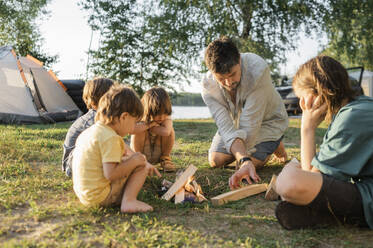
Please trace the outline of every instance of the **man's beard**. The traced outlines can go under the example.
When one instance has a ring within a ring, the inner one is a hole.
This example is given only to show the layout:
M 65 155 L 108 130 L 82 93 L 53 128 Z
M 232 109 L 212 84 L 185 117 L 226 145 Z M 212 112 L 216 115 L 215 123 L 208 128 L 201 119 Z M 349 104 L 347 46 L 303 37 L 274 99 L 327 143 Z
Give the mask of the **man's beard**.
M 231 85 L 226 87 L 228 90 L 232 91 L 236 89 L 239 84 L 239 82 L 233 82 Z

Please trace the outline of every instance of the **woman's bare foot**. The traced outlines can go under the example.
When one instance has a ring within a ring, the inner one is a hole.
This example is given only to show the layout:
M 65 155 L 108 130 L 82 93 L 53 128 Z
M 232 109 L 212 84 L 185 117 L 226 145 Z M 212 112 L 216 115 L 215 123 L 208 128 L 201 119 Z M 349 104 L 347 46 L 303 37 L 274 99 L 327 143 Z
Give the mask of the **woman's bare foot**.
M 279 145 L 275 151 L 274 154 L 276 162 L 277 160 L 280 163 L 285 163 L 287 160 L 287 155 L 284 145 L 285 144 L 281 141 Z
M 153 207 L 141 201 L 135 200 L 131 201 L 127 201 L 121 205 L 121 212 L 126 213 L 133 213 L 144 212 L 153 211 Z

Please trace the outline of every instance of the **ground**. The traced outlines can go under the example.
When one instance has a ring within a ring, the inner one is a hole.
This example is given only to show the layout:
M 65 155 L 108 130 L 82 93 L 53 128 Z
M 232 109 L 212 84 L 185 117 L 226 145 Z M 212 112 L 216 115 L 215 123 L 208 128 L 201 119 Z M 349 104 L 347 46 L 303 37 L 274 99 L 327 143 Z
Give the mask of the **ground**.
M 208 203 L 175 205 L 172 201 L 168 202 L 160 199 L 159 192 L 162 179 L 154 178 L 148 179 L 140 195 L 140 199 L 154 206 L 154 212 L 145 214 L 121 214 L 118 208 L 87 208 L 81 205 L 72 190 L 72 181 L 62 173 L 60 163 L 63 141 L 70 123 L 63 123 L 54 125 L 36 125 L 24 126 L 0 125 L 0 247 L 175 247 L 373 247 L 373 231 L 349 226 L 340 226 L 316 230 L 285 231 L 278 223 L 274 215 L 274 210 L 277 203 L 264 201 L 264 193 L 235 202 L 216 207 Z M 228 178 L 234 171 L 230 169 L 210 169 L 207 160 L 207 151 L 212 138 L 217 129 L 212 120 L 179 120 L 174 123 L 176 134 L 176 144 L 173 153 L 173 159 L 179 169 L 184 168 L 191 164 L 197 165 L 196 179 L 201 185 L 206 197 L 209 198 L 228 191 Z M 300 119 L 292 119 L 284 139 L 285 145 L 290 158 L 295 157 L 299 159 L 300 155 L 299 144 L 299 135 Z M 273 173 L 278 174 L 282 168 L 281 164 L 271 163 L 258 172 L 263 182 L 268 183 Z M 327 128 L 324 122 L 317 131 L 317 143 L 319 144 Z M 163 176 L 173 181 L 176 173 L 168 173 Z

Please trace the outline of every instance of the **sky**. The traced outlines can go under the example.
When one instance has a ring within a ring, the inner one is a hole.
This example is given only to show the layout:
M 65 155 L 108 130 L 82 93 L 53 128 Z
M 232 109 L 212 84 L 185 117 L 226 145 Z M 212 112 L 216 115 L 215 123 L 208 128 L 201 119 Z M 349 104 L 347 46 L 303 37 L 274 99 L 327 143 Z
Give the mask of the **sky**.
M 52 0 L 48 7 L 51 16 L 40 23 L 40 29 L 44 42 L 43 46 L 50 55 L 59 55 L 59 62 L 53 65 L 52 68 L 58 75 L 59 79 L 77 79 L 86 77 L 86 69 L 88 56 L 87 54 L 92 34 L 92 41 L 91 48 L 97 49 L 99 36 L 97 32 L 92 32 L 87 22 L 88 16 L 77 4 L 78 0 Z M 301 34 L 297 50 L 287 52 L 288 62 L 281 67 L 281 74 L 285 74 L 289 76 L 293 75 L 298 67 L 309 59 L 317 55 L 320 48 L 316 39 L 308 38 Z M 191 85 L 184 84 L 181 90 L 188 92 L 201 92 L 200 81 L 194 80 Z

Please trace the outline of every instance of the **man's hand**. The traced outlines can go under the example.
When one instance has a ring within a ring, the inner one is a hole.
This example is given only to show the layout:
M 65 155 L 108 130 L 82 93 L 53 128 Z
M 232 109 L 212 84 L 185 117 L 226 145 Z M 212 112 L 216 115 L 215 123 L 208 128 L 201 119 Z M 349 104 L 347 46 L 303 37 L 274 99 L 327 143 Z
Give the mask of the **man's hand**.
M 247 162 L 243 163 L 242 167 L 231 176 L 229 180 L 229 185 L 231 189 L 231 190 L 236 189 L 240 187 L 240 182 L 244 179 L 246 179 L 249 184 L 252 184 L 251 179 L 255 182 L 257 183 L 261 180 L 259 176 L 258 176 L 256 172 L 255 167 L 251 161 L 245 161 Z
M 162 176 L 159 171 L 158 171 L 156 167 L 155 167 L 151 164 L 148 162 L 146 162 L 146 168 L 148 172 L 149 177 L 150 176 L 153 176 L 155 172 L 156 176 L 161 177 L 162 177 Z
M 302 124 L 301 126 L 303 130 L 309 129 L 313 130 L 317 128 L 317 126 L 324 120 L 326 113 L 327 109 L 327 105 L 324 101 L 323 103 L 321 96 L 316 96 L 312 94 L 310 94 L 304 97 L 301 97 L 299 103 L 303 113 L 302 114 Z

